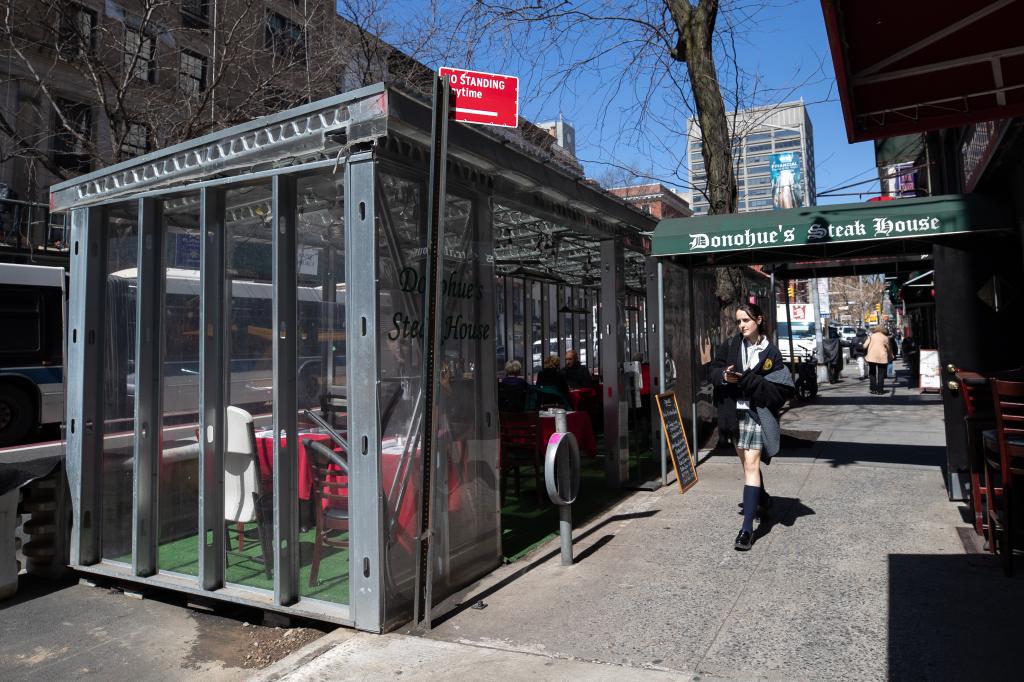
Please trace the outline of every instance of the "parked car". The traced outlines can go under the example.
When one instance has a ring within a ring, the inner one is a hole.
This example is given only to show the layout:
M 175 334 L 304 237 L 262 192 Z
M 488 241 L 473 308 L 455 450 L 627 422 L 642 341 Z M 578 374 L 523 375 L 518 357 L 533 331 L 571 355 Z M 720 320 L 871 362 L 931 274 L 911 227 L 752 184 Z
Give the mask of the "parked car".
M 840 331 L 841 341 L 841 345 L 844 346 L 849 347 L 856 335 L 856 329 L 852 326 L 843 326 Z

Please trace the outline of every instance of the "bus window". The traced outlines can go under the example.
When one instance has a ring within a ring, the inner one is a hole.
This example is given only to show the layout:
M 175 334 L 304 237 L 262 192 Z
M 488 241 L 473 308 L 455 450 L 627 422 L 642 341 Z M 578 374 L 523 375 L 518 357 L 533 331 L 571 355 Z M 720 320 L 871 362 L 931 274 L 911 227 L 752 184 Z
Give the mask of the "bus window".
M 0 318 L 4 321 L 5 331 L 0 337 L 0 354 L 38 354 L 42 349 L 42 338 L 43 334 L 42 323 L 42 296 L 34 292 L 23 292 L 7 290 L 0 290 Z

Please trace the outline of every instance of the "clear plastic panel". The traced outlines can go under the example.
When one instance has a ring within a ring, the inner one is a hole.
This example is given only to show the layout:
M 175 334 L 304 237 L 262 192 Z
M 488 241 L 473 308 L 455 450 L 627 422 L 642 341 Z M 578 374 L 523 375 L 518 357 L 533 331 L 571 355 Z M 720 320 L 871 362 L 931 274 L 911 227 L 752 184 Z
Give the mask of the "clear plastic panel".
M 544 340 L 542 309 L 542 284 L 536 280 L 529 284 L 530 288 L 530 299 L 529 303 L 531 332 L 531 351 L 528 355 L 529 367 L 524 363 L 524 370 L 523 375 L 528 379 L 538 373 L 542 367 Z
M 103 391 L 102 518 L 102 558 L 130 563 L 132 547 L 132 520 L 134 460 L 133 451 L 135 391 L 135 348 L 138 245 L 138 202 L 124 202 L 107 207 L 107 257 L 105 267 L 106 292 L 104 321 L 106 337 L 103 361 Z
M 490 235 L 478 224 L 472 201 L 448 195 L 442 309 L 438 312 L 444 339 L 437 355 L 442 378 L 438 404 L 441 417 L 435 441 L 434 596 L 436 601 L 497 565 L 501 558 L 497 457 L 494 285 Z M 381 472 L 385 498 L 386 588 L 386 621 L 393 622 L 410 617 L 415 580 L 415 522 L 422 470 L 420 434 L 422 430 L 421 349 L 422 281 L 425 274 L 426 236 L 422 218 L 420 184 L 385 174 L 378 175 L 382 205 L 378 215 L 378 295 L 381 324 L 380 407 L 383 434 Z
M 519 278 L 511 278 L 512 294 L 512 301 L 511 305 L 512 313 L 512 350 L 509 359 L 524 362 L 524 281 Z
M 298 179 L 297 257 L 298 303 L 297 413 L 300 443 L 298 452 L 299 466 L 300 555 L 299 589 L 301 597 L 349 604 L 349 478 L 347 471 L 348 454 L 323 426 L 321 421 L 347 441 L 349 396 L 347 391 L 345 233 L 342 173 L 326 172 Z
M 504 365 L 509 358 L 506 343 L 507 336 L 506 332 L 505 307 L 505 286 L 506 278 L 503 276 L 495 276 L 495 297 L 496 315 L 495 336 L 497 365 L 500 373 L 504 371 Z
M 273 365 L 272 350 L 273 304 L 273 272 L 271 184 L 263 183 L 229 189 L 226 193 L 226 229 L 228 308 L 227 364 L 229 375 L 229 406 L 226 413 L 227 445 L 225 456 L 225 522 L 227 529 L 226 582 L 273 590 L 273 439 L 268 430 L 272 428 Z
M 162 429 L 159 480 L 159 540 L 158 565 L 160 570 L 198 576 L 198 483 L 199 465 L 198 418 L 200 394 L 200 263 L 199 194 L 190 194 L 162 201 L 162 232 L 164 240 L 164 259 L 161 275 L 164 281 L 163 338 L 164 343 Z

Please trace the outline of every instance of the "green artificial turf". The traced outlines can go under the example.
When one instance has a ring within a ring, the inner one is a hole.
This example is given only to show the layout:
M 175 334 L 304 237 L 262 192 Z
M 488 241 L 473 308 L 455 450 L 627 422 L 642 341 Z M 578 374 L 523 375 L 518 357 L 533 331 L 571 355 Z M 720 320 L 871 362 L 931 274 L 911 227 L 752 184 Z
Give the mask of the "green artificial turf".
M 315 528 L 299 534 L 300 550 L 300 564 L 299 581 L 300 595 L 342 604 L 349 604 L 348 550 L 323 546 L 317 584 L 314 588 L 309 586 Z M 263 564 L 258 560 L 262 553 L 256 523 L 245 525 L 246 540 L 244 553 L 237 550 L 237 534 L 232 526 L 229 533 L 232 551 L 228 553 L 225 577 L 225 582 L 273 591 L 273 571 L 268 579 Z M 192 535 L 161 544 L 159 548 L 159 570 L 189 575 L 198 575 L 198 536 Z M 131 554 L 116 559 L 127 563 L 131 563 Z

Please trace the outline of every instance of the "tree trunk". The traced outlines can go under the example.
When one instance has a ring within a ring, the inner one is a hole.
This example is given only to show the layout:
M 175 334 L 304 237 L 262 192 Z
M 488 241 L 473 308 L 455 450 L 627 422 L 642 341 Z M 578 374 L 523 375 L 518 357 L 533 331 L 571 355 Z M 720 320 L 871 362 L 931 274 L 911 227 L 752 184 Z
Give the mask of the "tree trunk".
M 713 53 L 713 36 L 718 7 L 717 0 L 701 0 L 695 5 L 691 5 L 689 0 L 664 0 L 678 28 L 678 43 L 673 55 L 675 59 L 686 63 L 702 140 L 702 156 L 705 166 L 707 183 L 705 191 L 709 204 L 708 214 L 731 214 L 737 211 L 737 190 L 732 158 L 732 141 Z M 744 273 L 742 268 L 719 267 L 715 271 L 716 295 L 719 300 L 721 328 L 725 337 L 731 333 L 735 306 L 745 300 Z
M 727 214 L 736 212 L 737 204 L 736 182 L 732 160 L 732 142 L 714 59 L 712 41 L 717 11 L 717 0 L 701 0 L 695 7 L 687 0 L 666 0 L 666 4 L 674 19 L 679 33 L 679 41 L 674 57 L 686 64 L 702 140 L 702 155 L 705 165 L 707 181 L 706 193 L 709 203 L 709 214 Z

